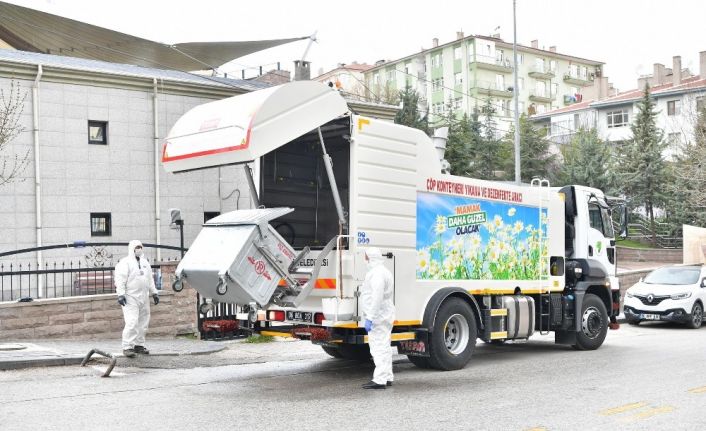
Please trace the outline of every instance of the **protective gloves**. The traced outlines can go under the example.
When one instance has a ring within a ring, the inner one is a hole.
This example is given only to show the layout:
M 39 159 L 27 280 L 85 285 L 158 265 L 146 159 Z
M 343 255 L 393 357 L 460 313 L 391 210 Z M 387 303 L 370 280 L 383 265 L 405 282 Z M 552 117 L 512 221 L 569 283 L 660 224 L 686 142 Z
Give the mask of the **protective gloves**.
M 159 296 L 156 294 L 153 295 L 153 300 L 155 305 L 159 304 Z
M 368 333 L 372 330 L 373 324 L 372 320 L 366 319 L 365 324 L 365 328 Z
M 125 306 L 127 302 L 126 299 L 127 298 L 123 295 L 120 295 L 117 300 L 118 304 L 122 305 L 120 306 Z

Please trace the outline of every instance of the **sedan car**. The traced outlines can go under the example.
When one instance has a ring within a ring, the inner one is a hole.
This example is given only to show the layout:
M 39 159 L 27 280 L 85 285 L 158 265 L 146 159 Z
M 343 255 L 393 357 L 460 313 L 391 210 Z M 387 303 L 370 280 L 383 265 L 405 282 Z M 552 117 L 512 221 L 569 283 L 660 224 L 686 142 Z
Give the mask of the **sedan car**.
M 700 327 L 703 321 L 704 303 L 706 303 L 706 265 L 676 265 L 659 268 L 651 272 L 642 280 L 626 291 L 624 303 L 624 314 L 629 324 L 638 324 L 643 321 L 669 321 L 683 323 L 689 327 L 695 329 Z

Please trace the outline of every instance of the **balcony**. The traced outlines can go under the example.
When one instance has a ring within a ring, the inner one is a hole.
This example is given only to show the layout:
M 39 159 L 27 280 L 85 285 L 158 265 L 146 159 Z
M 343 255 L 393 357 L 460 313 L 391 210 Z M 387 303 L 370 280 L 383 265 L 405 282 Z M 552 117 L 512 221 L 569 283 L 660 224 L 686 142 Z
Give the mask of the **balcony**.
M 531 90 L 530 92 L 529 99 L 532 101 L 543 103 L 547 103 L 551 102 L 556 98 L 552 95 L 547 91 L 543 91 L 543 92 L 535 90 Z
M 495 82 L 483 81 L 476 81 L 475 87 L 480 94 L 484 94 L 496 97 L 500 97 L 513 98 L 513 90 L 511 86 L 501 85 Z
M 535 65 L 531 67 L 528 73 L 529 76 L 536 79 L 551 79 L 555 77 L 555 71 L 547 69 L 543 67 L 539 67 Z
M 499 72 L 510 73 L 513 69 L 512 64 L 509 59 L 498 59 L 494 57 L 480 55 L 476 55 L 474 60 L 470 62 L 471 67 Z
M 580 86 L 587 86 L 592 85 L 593 79 L 593 74 L 587 75 L 589 76 L 582 77 L 578 75 L 568 73 L 564 75 L 563 80 L 565 83 Z
M 571 105 L 573 104 L 582 102 L 582 94 L 567 94 L 563 95 L 563 102 L 565 106 Z

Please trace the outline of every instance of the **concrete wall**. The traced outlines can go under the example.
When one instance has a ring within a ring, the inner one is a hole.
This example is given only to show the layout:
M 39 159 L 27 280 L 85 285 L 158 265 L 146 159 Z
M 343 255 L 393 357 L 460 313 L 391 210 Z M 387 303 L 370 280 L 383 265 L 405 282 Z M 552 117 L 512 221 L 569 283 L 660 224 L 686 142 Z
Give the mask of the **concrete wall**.
M 100 295 L 68 298 L 54 298 L 25 303 L 10 302 L 0 303 L 0 340 L 37 339 L 120 339 L 124 324 L 121 307 L 116 302 L 117 294 Z M 171 337 L 181 334 L 197 334 L 196 293 L 193 289 L 187 287 L 180 294 L 166 288 L 160 292 L 160 304 L 151 306 L 151 318 L 147 337 Z
M 620 262 L 655 262 L 666 265 L 676 263 L 682 263 L 683 259 L 683 253 L 682 249 L 639 249 L 619 246 L 617 251 L 618 255 L 618 266 L 620 266 Z

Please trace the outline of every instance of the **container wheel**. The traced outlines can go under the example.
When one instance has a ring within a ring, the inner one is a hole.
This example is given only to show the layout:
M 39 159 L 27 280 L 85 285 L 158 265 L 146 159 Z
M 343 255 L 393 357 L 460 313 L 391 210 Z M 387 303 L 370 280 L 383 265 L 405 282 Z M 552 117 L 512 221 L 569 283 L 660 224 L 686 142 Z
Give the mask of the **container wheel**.
M 599 297 L 593 294 L 586 294 L 583 301 L 581 309 L 581 326 L 576 337 L 576 344 L 573 346 L 578 350 L 594 350 L 600 347 L 605 339 L 607 332 L 609 319 L 605 305 Z
M 334 358 L 343 358 L 343 356 L 339 348 L 327 346 L 321 346 L 323 350 L 323 351 L 327 353 L 329 355 Z
M 476 321 L 471 307 L 463 300 L 459 298 L 449 298 L 440 305 L 430 336 L 429 350 L 430 356 L 429 361 L 432 367 L 441 370 L 456 370 L 465 367 L 472 355 L 476 344 L 477 332 Z

